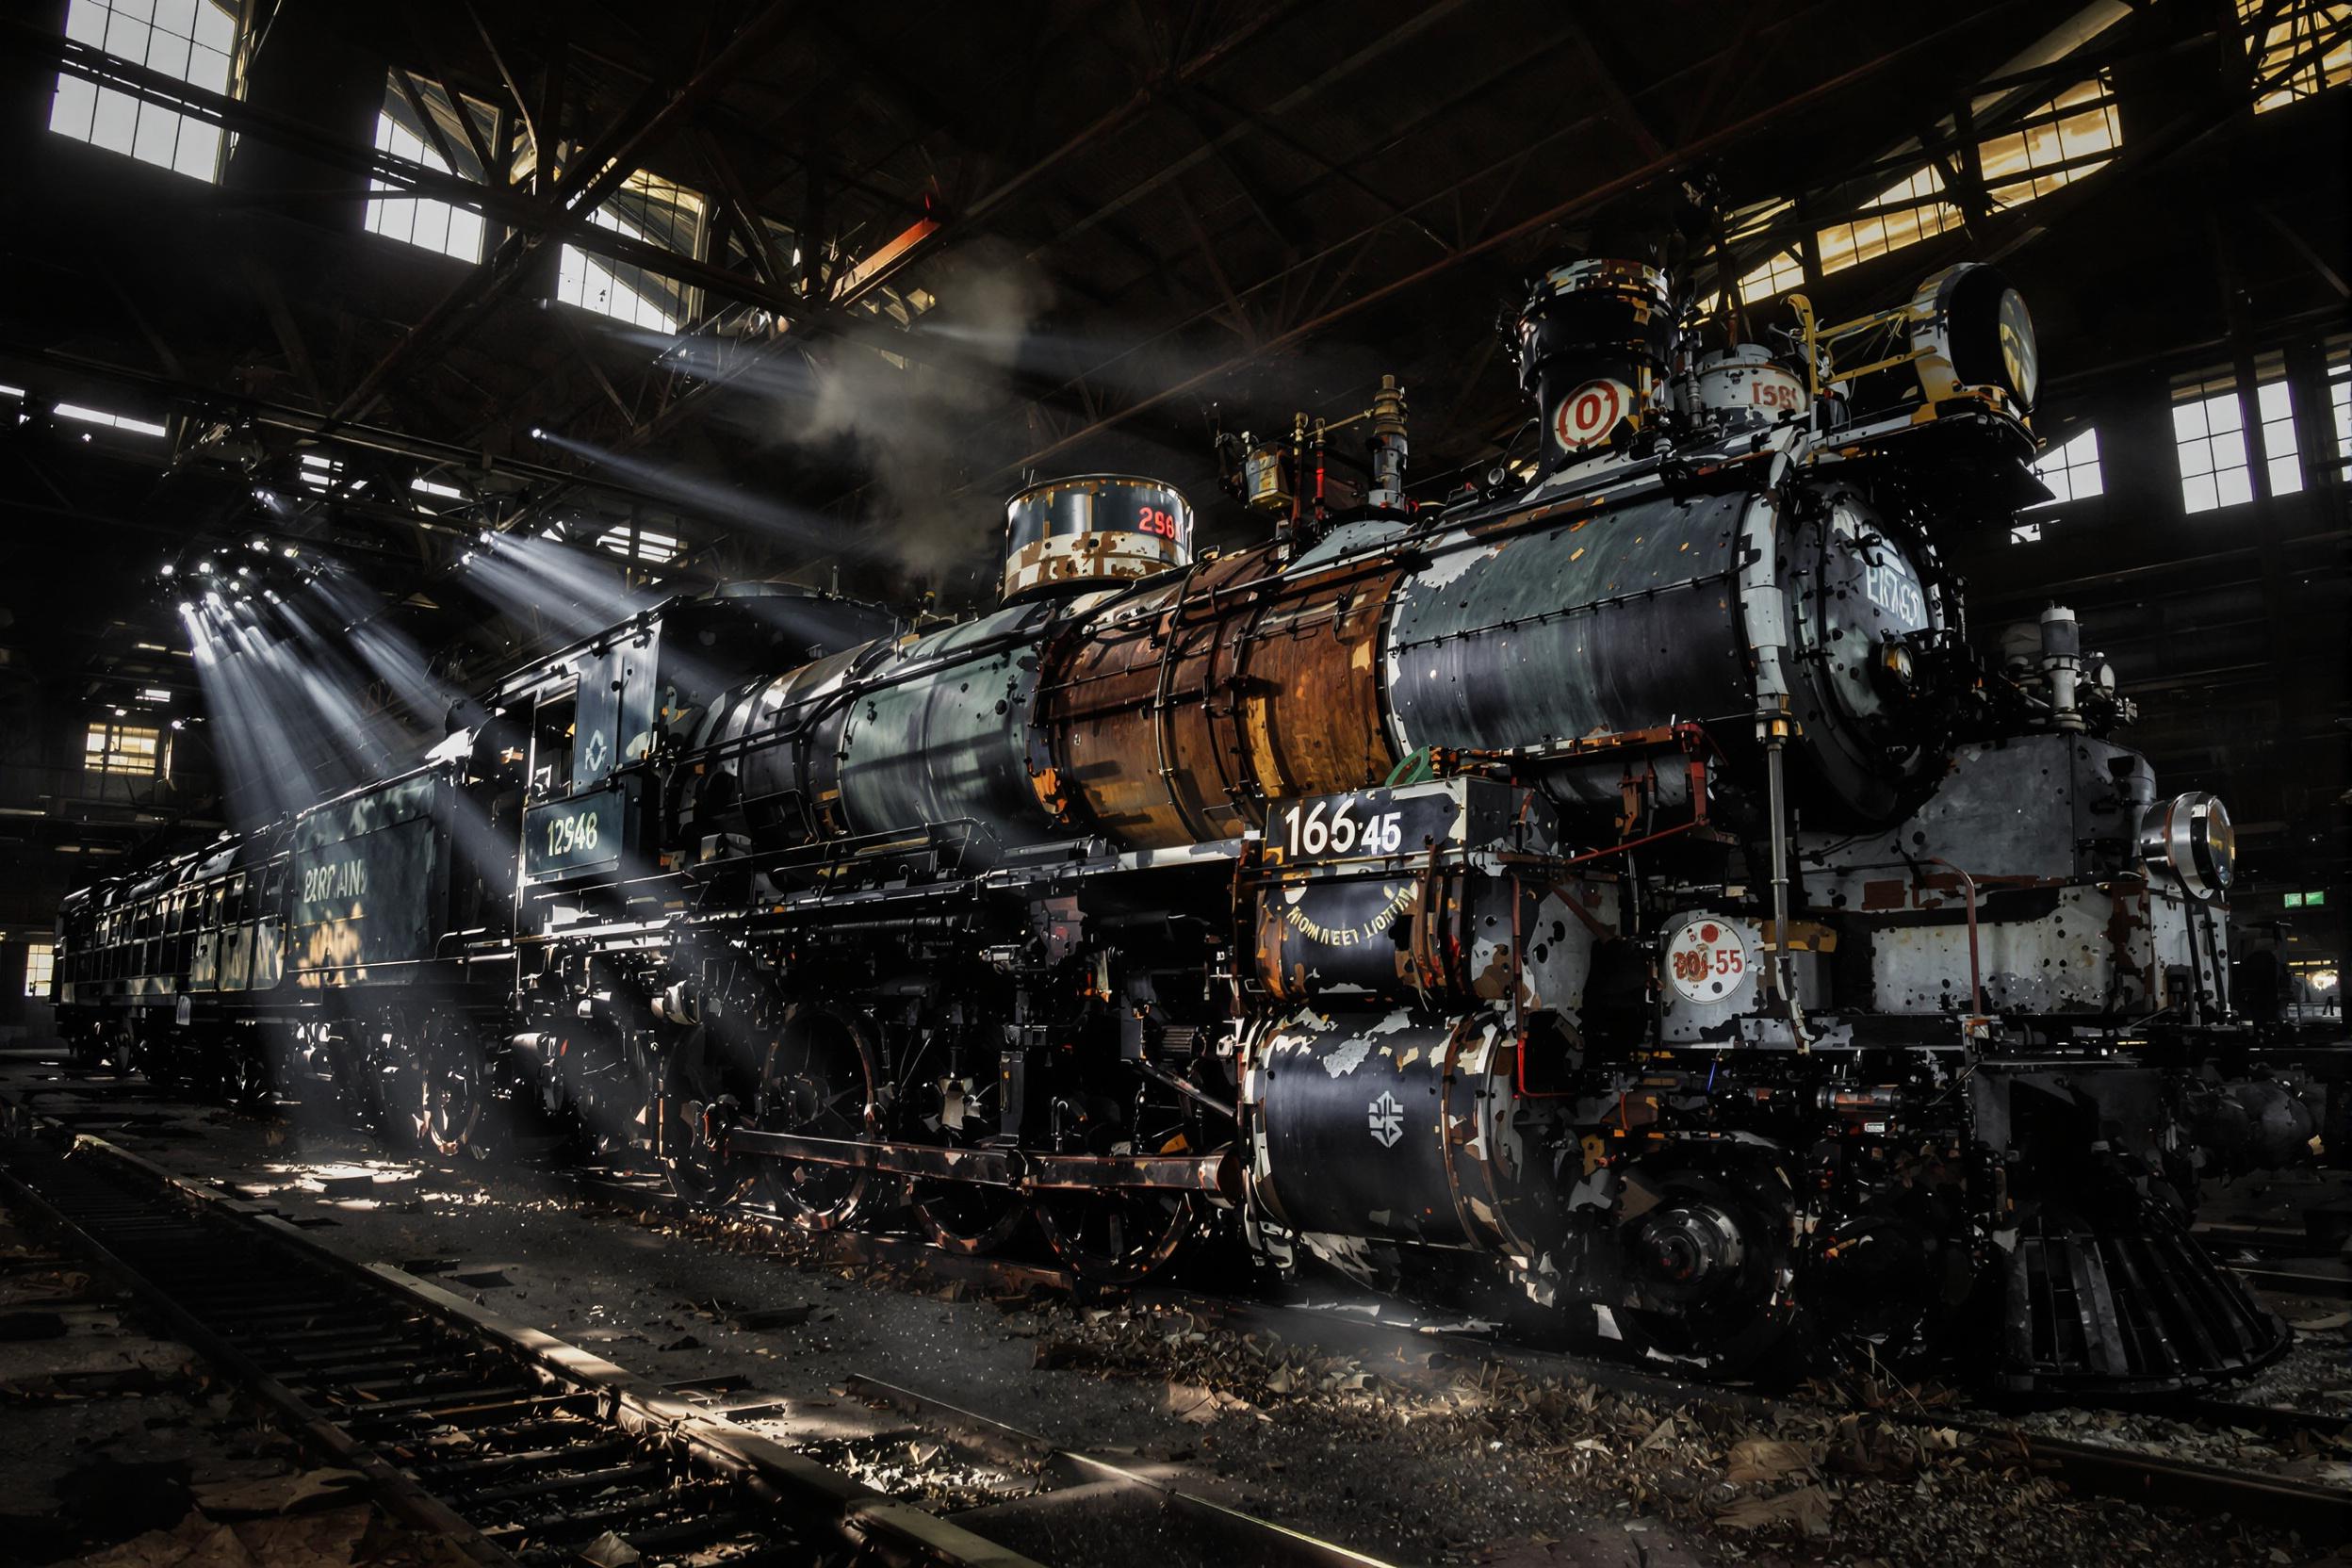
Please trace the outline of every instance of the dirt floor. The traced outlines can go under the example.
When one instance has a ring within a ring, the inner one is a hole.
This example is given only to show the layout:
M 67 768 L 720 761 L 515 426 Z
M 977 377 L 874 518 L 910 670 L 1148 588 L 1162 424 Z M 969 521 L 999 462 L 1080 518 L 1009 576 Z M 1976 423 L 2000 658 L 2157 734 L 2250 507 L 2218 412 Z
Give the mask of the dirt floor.
M 2313 1554 L 2259 1521 L 2164 1518 L 2133 1506 L 2071 1497 L 2013 1453 L 2004 1460 L 1948 1428 L 1890 1424 L 1865 1407 L 1790 1402 L 1759 1416 L 1609 1392 L 1536 1359 L 1445 1351 L 1370 1357 L 1336 1319 L 1330 1333 L 1295 1313 L 1277 1330 L 1152 1298 L 1081 1305 L 913 1269 L 829 1264 L 762 1224 L 678 1220 L 519 1164 L 432 1165 L 386 1158 L 368 1138 L 298 1108 L 273 1119 L 124 1097 L 103 1135 L 180 1174 L 225 1183 L 276 1205 L 323 1244 L 360 1260 L 397 1262 L 658 1381 L 700 1384 L 729 1406 L 771 1405 L 749 1423 L 891 1492 L 951 1509 L 979 1499 L 970 1462 L 858 1396 L 853 1378 L 875 1379 L 1136 1466 L 1181 1486 L 1395 1561 L 1666 1566 L 1695 1562 L 2020 1563 L 2308 1561 Z M 168 1411 L 121 1413 L 124 1428 L 93 1446 L 122 1464 L 232 1465 L 244 1450 L 183 1398 Z M 8 1409 L 3 1511 L 25 1520 L 71 1507 L 57 1443 L 18 1437 L 24 1409 Z M 2352 1400 L 2343 1325 L 2316 1330 L 2274 1380 L 2297 1400 Z M 2251 1464 L 2352 1485 L 2352 1452 L 2278 1453 L 2233 1439 Z M 47 1111 L 73 1108 L 42 1067 L 0 1061 L 0 1092 L 38 1092 Z M 1060 1561 L 1143 1560 L 1107 1542 L 1046 1539 Z M 52 1531 L 24 1561 L 47 1560 L 87 1545 Z M 1006 1544 L 1037 1551 L 1039 1540 L 1005 1510 Z M 1920 1391 L 1888 1388 L 1870 1396 L 1888 1404 L 1916 1403 Z M 2183 1455 L 2236 1462 L 2235 1449 Z

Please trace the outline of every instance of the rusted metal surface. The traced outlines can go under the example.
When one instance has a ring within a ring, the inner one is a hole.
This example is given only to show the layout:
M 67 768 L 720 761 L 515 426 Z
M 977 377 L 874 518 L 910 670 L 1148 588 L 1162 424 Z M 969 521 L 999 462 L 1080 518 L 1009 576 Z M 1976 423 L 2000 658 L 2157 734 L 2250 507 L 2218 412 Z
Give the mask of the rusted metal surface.
M 1181 492 L 1160 481 L 1118 475 L 1086 475 L 1045 482 L 1018 493 L 1007 503 L 1003 596 L 1007 602 L 1046 590 L 1100 588 L 1181 567 L 1191 562 L 1192 508 Z
M 1086 821 L 1132 847 L 1158 847 L 1229 837 L 1264 823 L 1266 801 L 1357 788 L 1381 781 L 1396 763 L 1385 736 L 1379 685 L 1379 638 L 1396 569 L 1336 573 L 1301 583 L 1274 582 L 1275 549 L 1267 546 L 1202 563 L 1182 577 L 1108 611 L 1073 642 L 1041 691 L 1040 717 L 1060 782 Z

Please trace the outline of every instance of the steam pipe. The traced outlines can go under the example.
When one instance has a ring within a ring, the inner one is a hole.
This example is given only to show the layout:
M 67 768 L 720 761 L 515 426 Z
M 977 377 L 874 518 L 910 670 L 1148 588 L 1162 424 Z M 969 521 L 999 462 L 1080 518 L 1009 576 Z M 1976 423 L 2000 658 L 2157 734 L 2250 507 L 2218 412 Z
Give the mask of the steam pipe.
M 1788 965 L 1789 866 L 1783 755 L 1789 725 L 1785 715 L 1773 715 L 1766 720 L 1768 738 L 1766 746 L 1768 807 L 1771 827 L 1771 869 L 1773 906 L 1772 961 L 1769 974 L 1786 1007 L 1798 1051 L 1810 1052 L 1801 1007 L 1795 996 Z

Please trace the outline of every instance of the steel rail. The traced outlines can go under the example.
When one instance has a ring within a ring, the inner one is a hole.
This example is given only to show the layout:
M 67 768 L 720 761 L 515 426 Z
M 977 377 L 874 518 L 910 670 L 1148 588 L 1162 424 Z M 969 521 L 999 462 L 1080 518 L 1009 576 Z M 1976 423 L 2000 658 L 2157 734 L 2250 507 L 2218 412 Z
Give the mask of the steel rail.
M 18 1138 L 0 1170 L 0 1188 L 86 1252 L 210 1363 L 245 1387 L 314 1454 L 360 1472 L 382 1506 L 416 1528 L 449 1539 L 480 1568 L 507 1568 L 608 1529 L 663 1553 L 689 1547 L 719 1567 L 808 1561 L 933 1565 L 937 1568 L 1037 1568 L 1027 1559 L 661 1392 L 610 1363 L 384 1265 L 363 1266 L 335 1254 L 259 1205 L 209 1192 L 99 1138 L 80 1134 L 63 1147 Z M 316 1341 L 319 1324 L 379 1328 L 368 1348 L 335 1349 Z M 442 1438 L 454 1430 L 482 1463 L 454 1470 Z M 543 1451 L 550 1422 L 567 1441 Z

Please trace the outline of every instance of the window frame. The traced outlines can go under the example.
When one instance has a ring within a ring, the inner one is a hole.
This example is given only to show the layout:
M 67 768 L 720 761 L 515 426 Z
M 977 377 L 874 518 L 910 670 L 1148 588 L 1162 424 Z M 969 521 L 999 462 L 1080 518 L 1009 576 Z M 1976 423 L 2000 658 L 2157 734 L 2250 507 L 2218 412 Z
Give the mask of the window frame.
M 497 106 L 394 65 L 386 70 L 384 100 L 375 122 L 371 145 L 385 157 L 485 187 L 491 182 L 456 116 L 465 113 L 487 149 L 499 148 L 505 128 Z M 420 194 L 389 181 L 371 178 L 362 223 L 367 232 L 471 265 L 478 265 L 493 247 L 499 231 L 485 213 L 444 198 Z M 440 223 L 441 242 L 419 237 L 418 229 L 433 219 Z M 469 223 L 474 233 L 470 249 L 452 245 L 453 236 Z M 463 165 L 452 168 L 442 149 Z
M 67 0 L 60 26 L 65 39 L 126 64 L 141 67 L 202 90 L 234 98 L 240 92 L 247 39 L 243 7 L 216 0 L 191 0 L 186 34 L 169 30 L 157 19 L 164 6 L 151 4 L 144 18 L 114 0 Z M 62 70 L 56 76 L 44 127 L 52 133 L 210 185 L 219 185 L 235 141 L 226 129 L 197 114 L 169 106 Z M 100 121 L 127 105 L 127 139 L 120 139 Z M 157 157 L 155 141 L 145 135 L 150 126 L 169 128 L 170 144 Z M 192 131 L 199 142 L 186 142 Z
M 56 941 L 52 939 L 47 940 L 31 940 L 26 943 L 23 995 L 29 1000 L 49 1001 L 54 999 L 56 984 Z
M 90 719 L 84 731 L 83 772 L 106 776 L 157 779 L 167 776 L 165 728 L 159 724 L 150 726 L 131 723 L 128 719 Z M 132 755 L 123 751 L 121 743 L 135 737 L 144 739 L 151 745 L 143 767 L 122 765 L 117 760 Z

